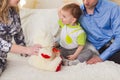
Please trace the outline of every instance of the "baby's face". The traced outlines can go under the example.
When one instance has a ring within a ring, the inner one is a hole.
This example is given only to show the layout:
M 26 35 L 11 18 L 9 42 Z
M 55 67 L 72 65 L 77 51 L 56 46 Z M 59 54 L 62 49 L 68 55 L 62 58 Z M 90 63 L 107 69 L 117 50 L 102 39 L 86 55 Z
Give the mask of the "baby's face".
M 61 10 L 61 19 L 63 24 L 69 24 L 73 23 L 74 18 L 69 11 Z

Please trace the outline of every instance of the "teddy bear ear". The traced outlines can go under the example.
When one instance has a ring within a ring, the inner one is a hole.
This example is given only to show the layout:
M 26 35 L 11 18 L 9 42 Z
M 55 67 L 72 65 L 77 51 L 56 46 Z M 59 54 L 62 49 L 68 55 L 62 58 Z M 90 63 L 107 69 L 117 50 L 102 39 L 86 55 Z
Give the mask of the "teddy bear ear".
M 56 53 L 60 52 L 59 49 L 56 48 L 52 48 L 52 50 L 55 54 Z

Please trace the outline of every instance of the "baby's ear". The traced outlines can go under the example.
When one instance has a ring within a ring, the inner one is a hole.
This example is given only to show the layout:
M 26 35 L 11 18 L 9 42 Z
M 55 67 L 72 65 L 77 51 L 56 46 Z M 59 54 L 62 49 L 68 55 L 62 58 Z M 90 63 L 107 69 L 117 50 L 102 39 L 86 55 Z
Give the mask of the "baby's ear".
M 72 19 L 72 23 L 74 23 L 78 20 L 75 18 L 74 18 Z

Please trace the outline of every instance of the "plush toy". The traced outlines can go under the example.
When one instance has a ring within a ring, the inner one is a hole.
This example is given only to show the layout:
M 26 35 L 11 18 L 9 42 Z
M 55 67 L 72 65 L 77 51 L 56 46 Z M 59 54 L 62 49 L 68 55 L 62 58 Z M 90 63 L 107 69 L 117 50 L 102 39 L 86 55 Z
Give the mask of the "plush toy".
M 34 40 L 33 39 L 33 44 L 41 44 L 42 48 L 40 50 L 38 55 L 32 55 L 29 59 L 29 64 L 30 64 L 35 67 L 39 69 L 51 71 L 57 71 L 55 72 L 60 71 L 61 67 L 61 63 L 62 59 L 61 59 L 59 50 L 55 48 L 53 48 L 53 42 L 54 42 L 52 34 L 49 33 L 44 31 L 44 32 L 39 33 L 39 35 L 38 36 L 33 38 Z

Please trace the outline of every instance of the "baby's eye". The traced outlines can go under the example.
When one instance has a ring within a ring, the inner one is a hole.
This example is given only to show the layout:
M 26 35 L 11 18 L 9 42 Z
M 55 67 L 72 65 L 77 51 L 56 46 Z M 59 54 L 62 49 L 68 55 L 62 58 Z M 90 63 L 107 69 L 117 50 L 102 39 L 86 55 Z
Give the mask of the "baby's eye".
M 67 17 L 63 15 L 63 18 L 65 18 Z

